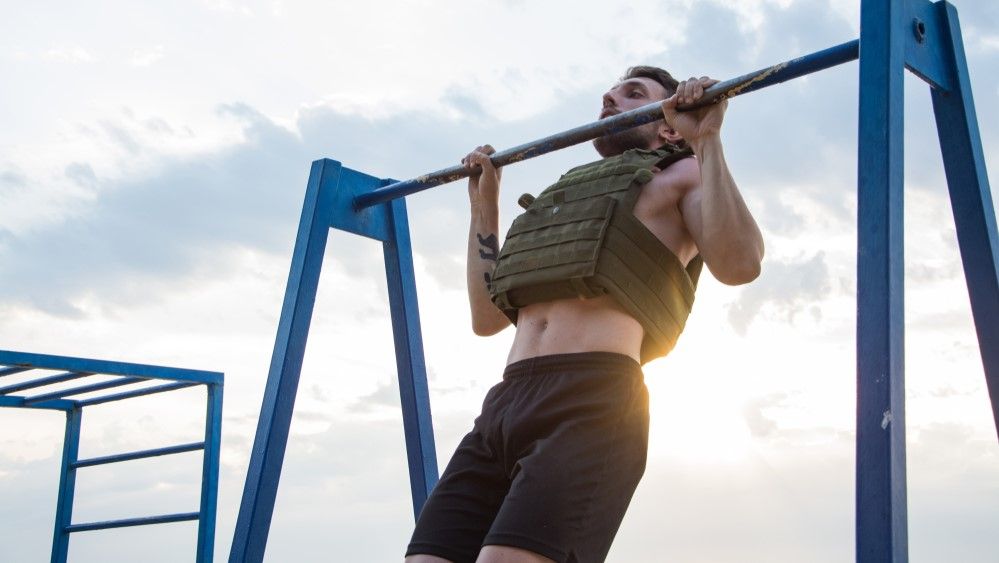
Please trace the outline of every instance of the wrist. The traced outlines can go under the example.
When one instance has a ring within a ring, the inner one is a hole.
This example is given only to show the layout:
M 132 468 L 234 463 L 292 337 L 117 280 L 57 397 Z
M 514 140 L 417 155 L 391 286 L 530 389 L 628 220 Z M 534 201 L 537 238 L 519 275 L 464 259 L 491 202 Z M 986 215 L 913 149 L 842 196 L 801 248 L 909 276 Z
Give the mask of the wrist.
M 695 139 L 686 141 L 696 155 L 701 156 L 712 151 L 721 151 L 722 145 L 720 136 L 720 132 L 713 132 L 701 136 Z

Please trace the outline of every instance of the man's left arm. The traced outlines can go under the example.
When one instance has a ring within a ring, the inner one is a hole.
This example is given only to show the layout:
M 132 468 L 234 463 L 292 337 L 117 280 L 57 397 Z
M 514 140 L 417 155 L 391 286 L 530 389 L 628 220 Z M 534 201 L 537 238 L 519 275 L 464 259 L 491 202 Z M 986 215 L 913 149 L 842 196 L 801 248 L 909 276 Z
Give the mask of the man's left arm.
M 676 104 L 696 101 L 707 87 L 717 81 L 706 78 L 687 80 L 680 84 L 676 94 L 663 104 L 667 122 L 681 134 L 697 156 L 700 175 L 699 183 L 690 187 L 681 200 L 681 213 L 705 263 L 716 279 L 728 285 L 737 285 L 751 282 L 759 275 L 764 251 L 764 244 L 759 227 L 745 203 L 726 162 L 720 135 L 721 124 L 728 100 L 697 110 L 676 113 Z

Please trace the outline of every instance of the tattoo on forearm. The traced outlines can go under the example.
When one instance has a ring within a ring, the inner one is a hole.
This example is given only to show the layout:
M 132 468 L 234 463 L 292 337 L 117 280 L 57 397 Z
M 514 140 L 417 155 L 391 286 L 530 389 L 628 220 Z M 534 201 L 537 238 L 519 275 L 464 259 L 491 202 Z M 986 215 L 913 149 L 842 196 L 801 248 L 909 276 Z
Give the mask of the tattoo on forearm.
M 491 234 L 485 237 L 478 233 L 476 234 L 479 244 L 486 249 L 480 248 L 479 250 L 480 258 L 494 262 L 498 260 L 499 249 L 497 237 L 495 234 Z
M 488 287 L 491 282 L 491 277 L 490 273 L 486 272 L 482 275 L 484 275 L 484 280 L 487 286 Z

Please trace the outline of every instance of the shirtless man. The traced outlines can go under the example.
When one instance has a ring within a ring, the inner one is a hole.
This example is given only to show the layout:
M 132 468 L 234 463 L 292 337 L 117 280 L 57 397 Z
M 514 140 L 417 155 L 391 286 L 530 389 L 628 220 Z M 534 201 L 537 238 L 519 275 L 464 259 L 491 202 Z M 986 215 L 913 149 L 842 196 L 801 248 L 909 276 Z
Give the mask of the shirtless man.
M 648 429 L 648 398 L 640 366 L 649 359 L 647 331 L 635 313 L 611 294 L 540 301 L 503 312 L 491 297 L 493 275 L 498 273 L 498 200 L 501 172 L 488 160 L 494 149 L 486 144 L 469 153 L 461 162 L 482 172 L 469 180 L 471 215 L 468 250 L 467 281 L 474 333 L 484 336 L 495 334 L 516 320 L 516 332 L 503 381 L 490 390 L 471 433 L 464 438 L 421 514 L 406 557 L 406 563 L 591 562 L 603 561 L 645 467 Z M 726 101 L 693 111 L 677 112 L 676 105 L 696 101 L 714 81 L 704 76 L 677 83 L 666 71 L 652 67 L 634 67 L 604 95 L 600 119 L 663 99 L 663 120 L 593 141 L 603 160 L 629 154 L 646 155 L 663 146 L 690 148 L 694 155 L 684 152 L 662 169 L 653 166 L 634 203 L 633 214 L 667 251 L 679 271 L 698 257 L 717 280 L 730 285 L 749 283 L 759 275 L 763 252 L 762 236 L 725 163 L 720 135 Z M 660 347 L 651 357 L 668 352 Z M 557 204 L 545 208 L 558 214 Z

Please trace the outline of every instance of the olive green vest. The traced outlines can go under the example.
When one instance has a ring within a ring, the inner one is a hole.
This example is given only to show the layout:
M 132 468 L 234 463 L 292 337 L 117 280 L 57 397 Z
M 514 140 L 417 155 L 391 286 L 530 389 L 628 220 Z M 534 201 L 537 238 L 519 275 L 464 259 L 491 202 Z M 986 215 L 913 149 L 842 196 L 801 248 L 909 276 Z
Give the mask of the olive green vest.
M 492 301 L 516 324 L 518 309 L 531 304 L 575 297 L 589 298 L 611 294 L 644 328 L 641 356 L 642 364 L 666 354 L 673 348 L 691 310 L 702 260 L 696 256 L 685 268 L 674 254 L 634 216 L 633 209 L 643 186 L 653 178 L 652 167 L 663 169 L 677 161 L 692 155 L 691 150 L 668 145 L 656 151 L 633 149 L 618 155 L 572 169 L 535 199 L 525 193 L 520 202 L 527 210 L 514 220 L 499 255 L 490 283 Z

